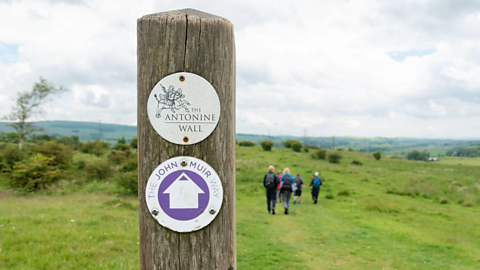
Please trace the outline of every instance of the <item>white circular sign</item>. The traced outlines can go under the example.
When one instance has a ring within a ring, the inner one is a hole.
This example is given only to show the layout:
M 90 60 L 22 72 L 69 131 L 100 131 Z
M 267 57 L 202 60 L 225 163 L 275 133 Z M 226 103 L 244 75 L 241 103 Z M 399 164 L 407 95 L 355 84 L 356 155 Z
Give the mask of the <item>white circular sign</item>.
M 192 73 L 181 72 L 166 76 L 157 83 L 150 94 L 148 99 L 147 110 L 150 122 L 159 135 L 168 141 L 176 144 L 187 145 L 198 143 L 208 137 L 214 130 L 220 118 L 220 102 L 217 93 L 211 84 L 202 77 Z
M 223 199 L 223 187 L 218 175 L 212 167 L 202 160 L 192 157 L 180 156 L 168 160 L 160 164 L 152 173 L 148 180 L 146 188 L 146 201 L 148 209 L 154 218 L 163 226 L 177 232 L 189 232 L 198 230 L 203 228 L 212 222 L 220 211 Z

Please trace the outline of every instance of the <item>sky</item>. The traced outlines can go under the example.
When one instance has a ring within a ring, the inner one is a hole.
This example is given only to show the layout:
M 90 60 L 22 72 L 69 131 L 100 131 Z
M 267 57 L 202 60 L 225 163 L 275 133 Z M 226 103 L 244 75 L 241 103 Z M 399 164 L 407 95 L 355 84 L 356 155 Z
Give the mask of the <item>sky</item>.
M 193 8 L 229 19 L 235 26 L 237 77 L 236 133 L 308 136 L 345 136 L 480 139 L 480 0 L 414 0 L 392 1 L 375 0 L 295 1 L 278 0 L 274 1 L 243 0 L 239 1 L 203 1 L 51 0 L 0 0 L 0 117 L 9 112 L 19 92 L 30 90 L 40 77 L 69 90 L 45 106 L 44 113 L 31 120 L 69 120 L 136 125 L 136 19 L 147 14 L 185 8 Z

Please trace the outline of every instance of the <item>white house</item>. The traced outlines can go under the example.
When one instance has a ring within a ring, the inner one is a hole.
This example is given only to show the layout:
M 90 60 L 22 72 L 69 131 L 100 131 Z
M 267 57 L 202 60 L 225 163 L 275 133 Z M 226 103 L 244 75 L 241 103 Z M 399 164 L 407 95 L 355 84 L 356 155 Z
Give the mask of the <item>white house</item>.
M 204 191 L 190 178 L 183 172 L 162 194 L 169 194 L 170 209 L 197 209 L 199 200 L 198 198 L 199 194 L 204 194 Z

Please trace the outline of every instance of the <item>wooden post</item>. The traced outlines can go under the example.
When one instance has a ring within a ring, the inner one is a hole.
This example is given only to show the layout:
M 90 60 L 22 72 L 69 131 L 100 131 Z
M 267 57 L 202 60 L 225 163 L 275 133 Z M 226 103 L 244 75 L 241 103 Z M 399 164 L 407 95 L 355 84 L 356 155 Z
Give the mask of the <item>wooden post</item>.
M 235 190 L 235 53 L 233 25 L 227 19 L 191 9 L 185 9 L 142 16 L 137 22 L 137 80 L 138 96 L 137 100 L 138 134 L 138 170 L 140 245 L 140 269 L 236 269 Z M 216 170 L 222 182 L 224 190 L 223 205 L 217 217 L 206 228 L 190 233 L 178 233 L 161 226 L 148 211 L 145 199 L 146 184 L 150 175 L 157 166 L 168 159 L 177 156 L 191 156 L 205 161 Z M 211 83 L 217 92 L 221 107 L 221 114 L 217 127 L 211 135 L 199 143 L 185 146 L 171 143 L 163 139 L 154 129 L 150 123 L 147 113 L 147 100 L 156 83 L 164 77 L 175 72 L 190 72 L 201 76 Z

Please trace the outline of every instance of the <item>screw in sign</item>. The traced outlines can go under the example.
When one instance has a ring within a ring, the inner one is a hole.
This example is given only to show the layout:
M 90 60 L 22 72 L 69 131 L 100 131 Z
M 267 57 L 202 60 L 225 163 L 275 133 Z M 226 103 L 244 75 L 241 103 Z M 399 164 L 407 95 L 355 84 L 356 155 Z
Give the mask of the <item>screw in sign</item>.
M 177 232 L 189 232 L 198 230 L 203 228 L 209 224 L 214 220 L 221 208 L 223 197 L 223 188 L 218 175 L 212 167 L 205 162 L 197 158 L 181 156 L 169 159 L 158 166 L 153 172 L 149 178 L 146 189 L 146 200 L 148 209 L 154 218 L 163 226 Z

